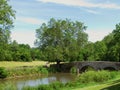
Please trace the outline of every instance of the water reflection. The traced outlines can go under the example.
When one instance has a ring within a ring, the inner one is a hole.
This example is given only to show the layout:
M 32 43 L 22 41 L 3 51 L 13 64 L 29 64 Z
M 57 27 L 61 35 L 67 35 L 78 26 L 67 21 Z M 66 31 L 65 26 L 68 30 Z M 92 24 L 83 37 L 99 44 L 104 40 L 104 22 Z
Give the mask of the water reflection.
M 27 86 L 36 86 L 42 84 L 48 84 L 57 80 L 56 79 L 55 77 L 49 77 L 47 78 L 37 79 L 33 80 L 21 81 L 20 81 L 16 83 L 19 90 L 22 90 L 22 87 Z
M 53 74 L 46 76 L 42 76 L 36 77 L 36 76 L 24 78 L 18 79 L 7 80 L 3 82 L 5 83 L 9 82 L 15 85 L 17 85 L 15 86 L 19 89 L 17 90 L 22 90 L 22 87 L 27 86 L 36 86 L 42 84 L 49 84 L 56 81 L 61 81 L 59 82 L 65 83 L 71 81 L 73 81 L 75 78 L 75 76 L 71 74 L 67 73 L 55 73 L 57 74 Z

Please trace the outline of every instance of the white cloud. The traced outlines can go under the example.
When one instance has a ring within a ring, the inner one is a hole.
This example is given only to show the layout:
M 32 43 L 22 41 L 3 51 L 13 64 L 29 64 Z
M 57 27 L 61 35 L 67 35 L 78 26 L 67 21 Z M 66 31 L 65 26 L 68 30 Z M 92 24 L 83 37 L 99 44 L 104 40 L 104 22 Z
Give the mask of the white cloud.
M 22 44 L 28 44 L 32 47 L 34 47 L 35 36 L 35 32 L 33 31 L 25 30 L 23 31 L 12 31 L 11 35 L 12 41 L 15 40 L 19 43 Z
M 109 34 L 110 32 L 106 30 L 107 31 L 88 31 L 87 29 L 86 33 L 88 33 L 89 38 L 88 36 L 89 40 L 90 41 L 94 42 L 102 40 L 105 36 Z
M 19 17 L 18 16 L 17 21 L 20 21 L 26 23 L 39 25 L 46 22 L 45 20 L 40 20 L 36 18 L 28 17 Z
M 99 14 L 101 13 L 93 10 L 85 9 L 85 11 L 86 11 L 93 14 Z
M 71 6 L 75 6 L 88 7 L 99 8 L 103 8 L 116 9 L 120 9 L 120 6 L 114 3 L 106 2 L 108 3 L 94 3 L 88 2 L 84 0 L 36 0 L 38 1 L 46 3 L 50 2 L 53 3 L 62 4 Z

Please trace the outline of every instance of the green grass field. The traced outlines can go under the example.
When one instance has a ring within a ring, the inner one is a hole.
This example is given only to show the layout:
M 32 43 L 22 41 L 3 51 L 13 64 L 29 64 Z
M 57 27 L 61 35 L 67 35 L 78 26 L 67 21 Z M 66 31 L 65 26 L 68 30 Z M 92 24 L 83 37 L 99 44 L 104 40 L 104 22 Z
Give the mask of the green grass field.
M 0 67 L 11 68 L 13 68 L 23 66 L 36 66 L 45 65 L 47 63 L 43 61 L 38 61 L 26 62 L 22 62 L 8 61 L 1 61 L 0 63 Z

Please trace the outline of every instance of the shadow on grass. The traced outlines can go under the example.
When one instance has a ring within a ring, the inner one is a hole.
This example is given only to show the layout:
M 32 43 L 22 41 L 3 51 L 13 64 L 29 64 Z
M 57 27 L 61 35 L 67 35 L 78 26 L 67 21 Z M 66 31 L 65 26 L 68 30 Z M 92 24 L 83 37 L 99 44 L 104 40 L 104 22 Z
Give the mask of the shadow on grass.
M 110 84 L 111 86 L 106 87 L 100 90 L 120 90 L 120 80 L 116 80 L 118 81 L 114 81 Z

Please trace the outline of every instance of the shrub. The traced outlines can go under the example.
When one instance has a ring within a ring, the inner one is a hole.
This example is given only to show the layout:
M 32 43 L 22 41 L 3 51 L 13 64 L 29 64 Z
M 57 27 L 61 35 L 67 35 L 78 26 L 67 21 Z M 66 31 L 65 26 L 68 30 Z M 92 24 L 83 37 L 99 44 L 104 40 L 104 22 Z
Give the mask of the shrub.
M 102 70 L 104 71 L 88 71 L 84 73 L 81 74 L 78 80 L 79 82 L 83 83 L 96 82 L 103 82 L 111 79 L 115 77 L 114 73 L 108 72 L 110 71 L 106 71 Z
M 54 90 L 62 90 L 60 89 L 64 87 L 64 84 L 60 82 L 56 82 L 58 81 L 55 82 L 50 84 L 50 87 Z
M 81 85 L 82 84 L 76 81 L 72 82 L 67 82 L 65 85 L 65 87 L 71 87 L 69 88 L 73 87 L 76 87 Z
M 38 88 L 38 90 L 54 90 L 49 86 L 51 85 L 39 85 Z
M 17 90 L 17 88 L 14 84 L 10 83 L 6 82 L 8 83 L 4 83 L 0 84 L 0 90 Z
M 29 87 L 31 86 L 25 87 L 23 87 L 22 90 L 61 90 L 61 88 L 65 87 L 63 86 L 65 85 L 60 82 L 55 82 L 53 83 L 52 83 L 48 85 L 39 85 L 35 87 Z
M 74 73 L 73 74 L 77 73 L 77 71 L 75 67 L 73 67 L 70 69 L 70 73 Z
M 5 78 L 9 75 L 8 74 L 4 67 L 0 67 L 0 78 Z
M 47 68 L 45 68 L 40 66 L 39 65 L 38 70 L 41 74 L 48 74 L 48 72 Z
M 23 87 L 22 90 L 39 90 L 38 87 L 37 87 L 25 86 L 27 87 Z M 40 88 L 40 90 L 41 90 L 41 89 Z
M 52 67 L 49 67 L 48 70 L 49 73 L 56 73 L 57 71 L 57 69 Z

